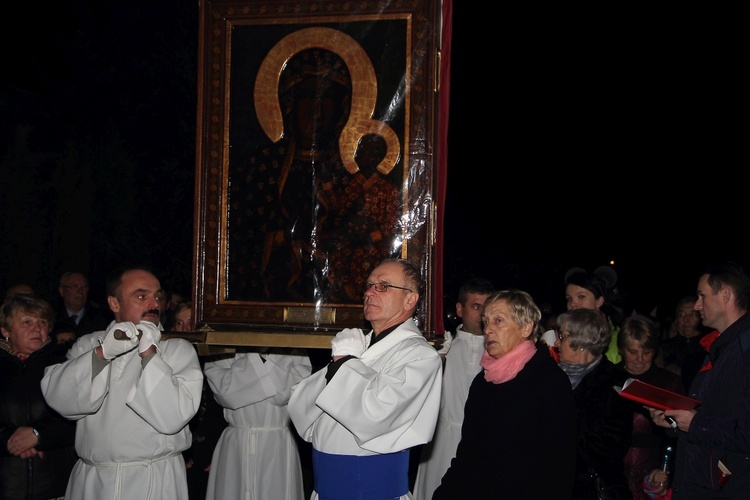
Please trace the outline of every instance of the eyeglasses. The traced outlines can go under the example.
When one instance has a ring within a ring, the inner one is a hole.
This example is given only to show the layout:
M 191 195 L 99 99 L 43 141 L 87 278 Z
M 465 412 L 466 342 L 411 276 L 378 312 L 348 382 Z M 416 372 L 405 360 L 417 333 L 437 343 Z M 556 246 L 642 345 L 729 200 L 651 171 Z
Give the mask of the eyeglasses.
M 89 289 L 89 285 L 62 285 L 62 288 L 71 289 L 75 289 L 81 291 L 85 291 Z
M 556 333 L 558 340 L 562 342 L 563 340 L 567 339 L 571 336 L 569 333 L 565 334 L 562 333 L 561 330 L 557 330 Z
M 372 287 L 374 287 L 375 291 L 380 293 L 388 291 L 389 288 L 393 288 L 413 292 L 413 290 L 404 287 L 398 286 L 384 282 L 374 283 L 370 282 L 365 283 L 364 291 L 368 290 Z
M 678 318 L 691 317 L 700 317 L 700 315 L 698 311 L 692 310 L 694 311 L 686 312 L 679 312 L 677 315 Z

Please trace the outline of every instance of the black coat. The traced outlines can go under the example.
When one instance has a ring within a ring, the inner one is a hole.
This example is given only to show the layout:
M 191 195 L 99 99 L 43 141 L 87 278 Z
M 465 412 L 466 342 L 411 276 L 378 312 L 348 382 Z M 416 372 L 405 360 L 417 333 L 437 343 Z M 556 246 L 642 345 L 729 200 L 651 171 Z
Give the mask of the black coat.
M 592 371 L 585 375 L 573 391 L 578 411 L 578 438 L 576 465 L 576 475 L 573 499 L 580 500 L 596 500 L 594 482 L 589 471 L 592 467 L 609 487 L 619 486 L 626 496 L 630 495 L 625 474 L 624 458 L 630 446 L 632 430 L 632 408 L 629 402 L 617 393 L 613 386 L 622 386 L 627 377 L 626 373 L 618 369 L 603 355 L 602 360 Z
M 675 474 L 673 482 L 673 499 L 750 499 L 750 313 L 746 313 L 722 332 L 711 346 L 709 355 L 710 367 L 698 372 L 687 395 L 701 401 L 686 433 L 678 430 L 678 443 L 676 449 Z M 720 482 L 719 460 L 733 473 L 723 486 Z
M 684 388 L 687 390 L 706 359 L 707 353 L 705 349 L 700 343 L 701 339 L 709 332 L 707 331 L 695 337 L 689 338 L 678 335 L 675 337 L 665 340 L 660 346 L 663 357 L 664 366 L 675 365 L 679 367 Z
M 456 455 L 433 496 L 434 500 L 530 499 L 569 500 L 573 483 L 576 431 L 576 410 L 569 379 L 553 360 L 548 348 L 539 349 L 513 380 L 497 384 L 485 381 L 483 371 L 472 381 L 466 403 L 461 440 L 457 448 Z
M 64 495 L 70 473 L 77 459 L 74 449 L 75 423 L 62 417 L 47 405 L 42 394 L 40 384 L 47 366 L 64 361 L 64 352 L 53 340 L 23 361 L 6 350 L 7 343 L 3 342 L 0 351 L 0 498 L 6 500 L 47 499 Z M 37 456 L 25 459 L 10 455 L 7 448 L 8 441 L 17 428 L 30 425 L 40 433 L 40 440 L 36 450 L 43 452 L 44 458 Z
M 52 336 L 62 332 L 74 331 L 77 339 L 86 334 L 106 330 L 109 325 L 114 318 L 113 314 L 108 309 L 106 310 L 89 303 L 85 307 L 83 317 L 78 321 L 77 325 L 72 323 L 62 302 L 60 302 L 56 315 L 54 328 L 52 332 Z

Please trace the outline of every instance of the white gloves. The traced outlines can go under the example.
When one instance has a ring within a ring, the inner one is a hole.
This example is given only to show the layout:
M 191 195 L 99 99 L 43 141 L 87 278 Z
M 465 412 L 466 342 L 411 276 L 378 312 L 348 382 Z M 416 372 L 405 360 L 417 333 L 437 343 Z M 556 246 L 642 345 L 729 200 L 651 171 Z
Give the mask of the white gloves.
M 134 323 L 130 322 L 113 323 L 108 329 L 104 337 L 99 337 L 99 341 L 102 349 L 102 355 L 105 359 L 110 360 L 124 353 L 128 352 L 139 345 L 138 332 Z M 121 340 L 114 337 L 116 332 L 118 332 L 118 337 L 126 337 Z
M 347 328 L 338 333 L 331 341 L 332 351 L 332 356 L 344 356 L 351 355 L 356 357 L 360 357 L 367 347 L 367 338 L 361 329 Z
M 143 321 L 137 325 L 142 334 L 140 340 L 138 347 L 139 353 L 142 353 L 147 350 L 153 345 L 156 345 L 158 351 L 158 344 L 161 338 L 161 332 L 156 325 L 147 321 Z

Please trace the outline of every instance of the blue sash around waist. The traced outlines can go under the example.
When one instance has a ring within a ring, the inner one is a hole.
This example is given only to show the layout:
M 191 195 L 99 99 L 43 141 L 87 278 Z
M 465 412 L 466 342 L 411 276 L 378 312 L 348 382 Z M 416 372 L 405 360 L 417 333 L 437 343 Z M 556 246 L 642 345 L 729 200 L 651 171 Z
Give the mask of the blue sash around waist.
M 320 500 L 377 500 L 396 499 L 408 493 L 409 449 L 394 453 L 365 456 L 339 455 L 326 453 L 313 449 L 313 457 L 314 487 Z

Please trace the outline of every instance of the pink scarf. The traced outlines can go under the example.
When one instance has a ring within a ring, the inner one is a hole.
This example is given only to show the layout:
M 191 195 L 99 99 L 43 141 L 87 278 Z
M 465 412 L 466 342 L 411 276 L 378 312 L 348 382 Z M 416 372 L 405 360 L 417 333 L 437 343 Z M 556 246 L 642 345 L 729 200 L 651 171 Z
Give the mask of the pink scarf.
M 536 347 L 534 343 L 530 341 L 524 341 L 513 349 L 498 359 L 493 358 L 484 350 L 480 363 L 484 370 L 484 376 L 487 381 L 495 384 L 499 384 L 513 379 L 533 356 L 536 352 Z

